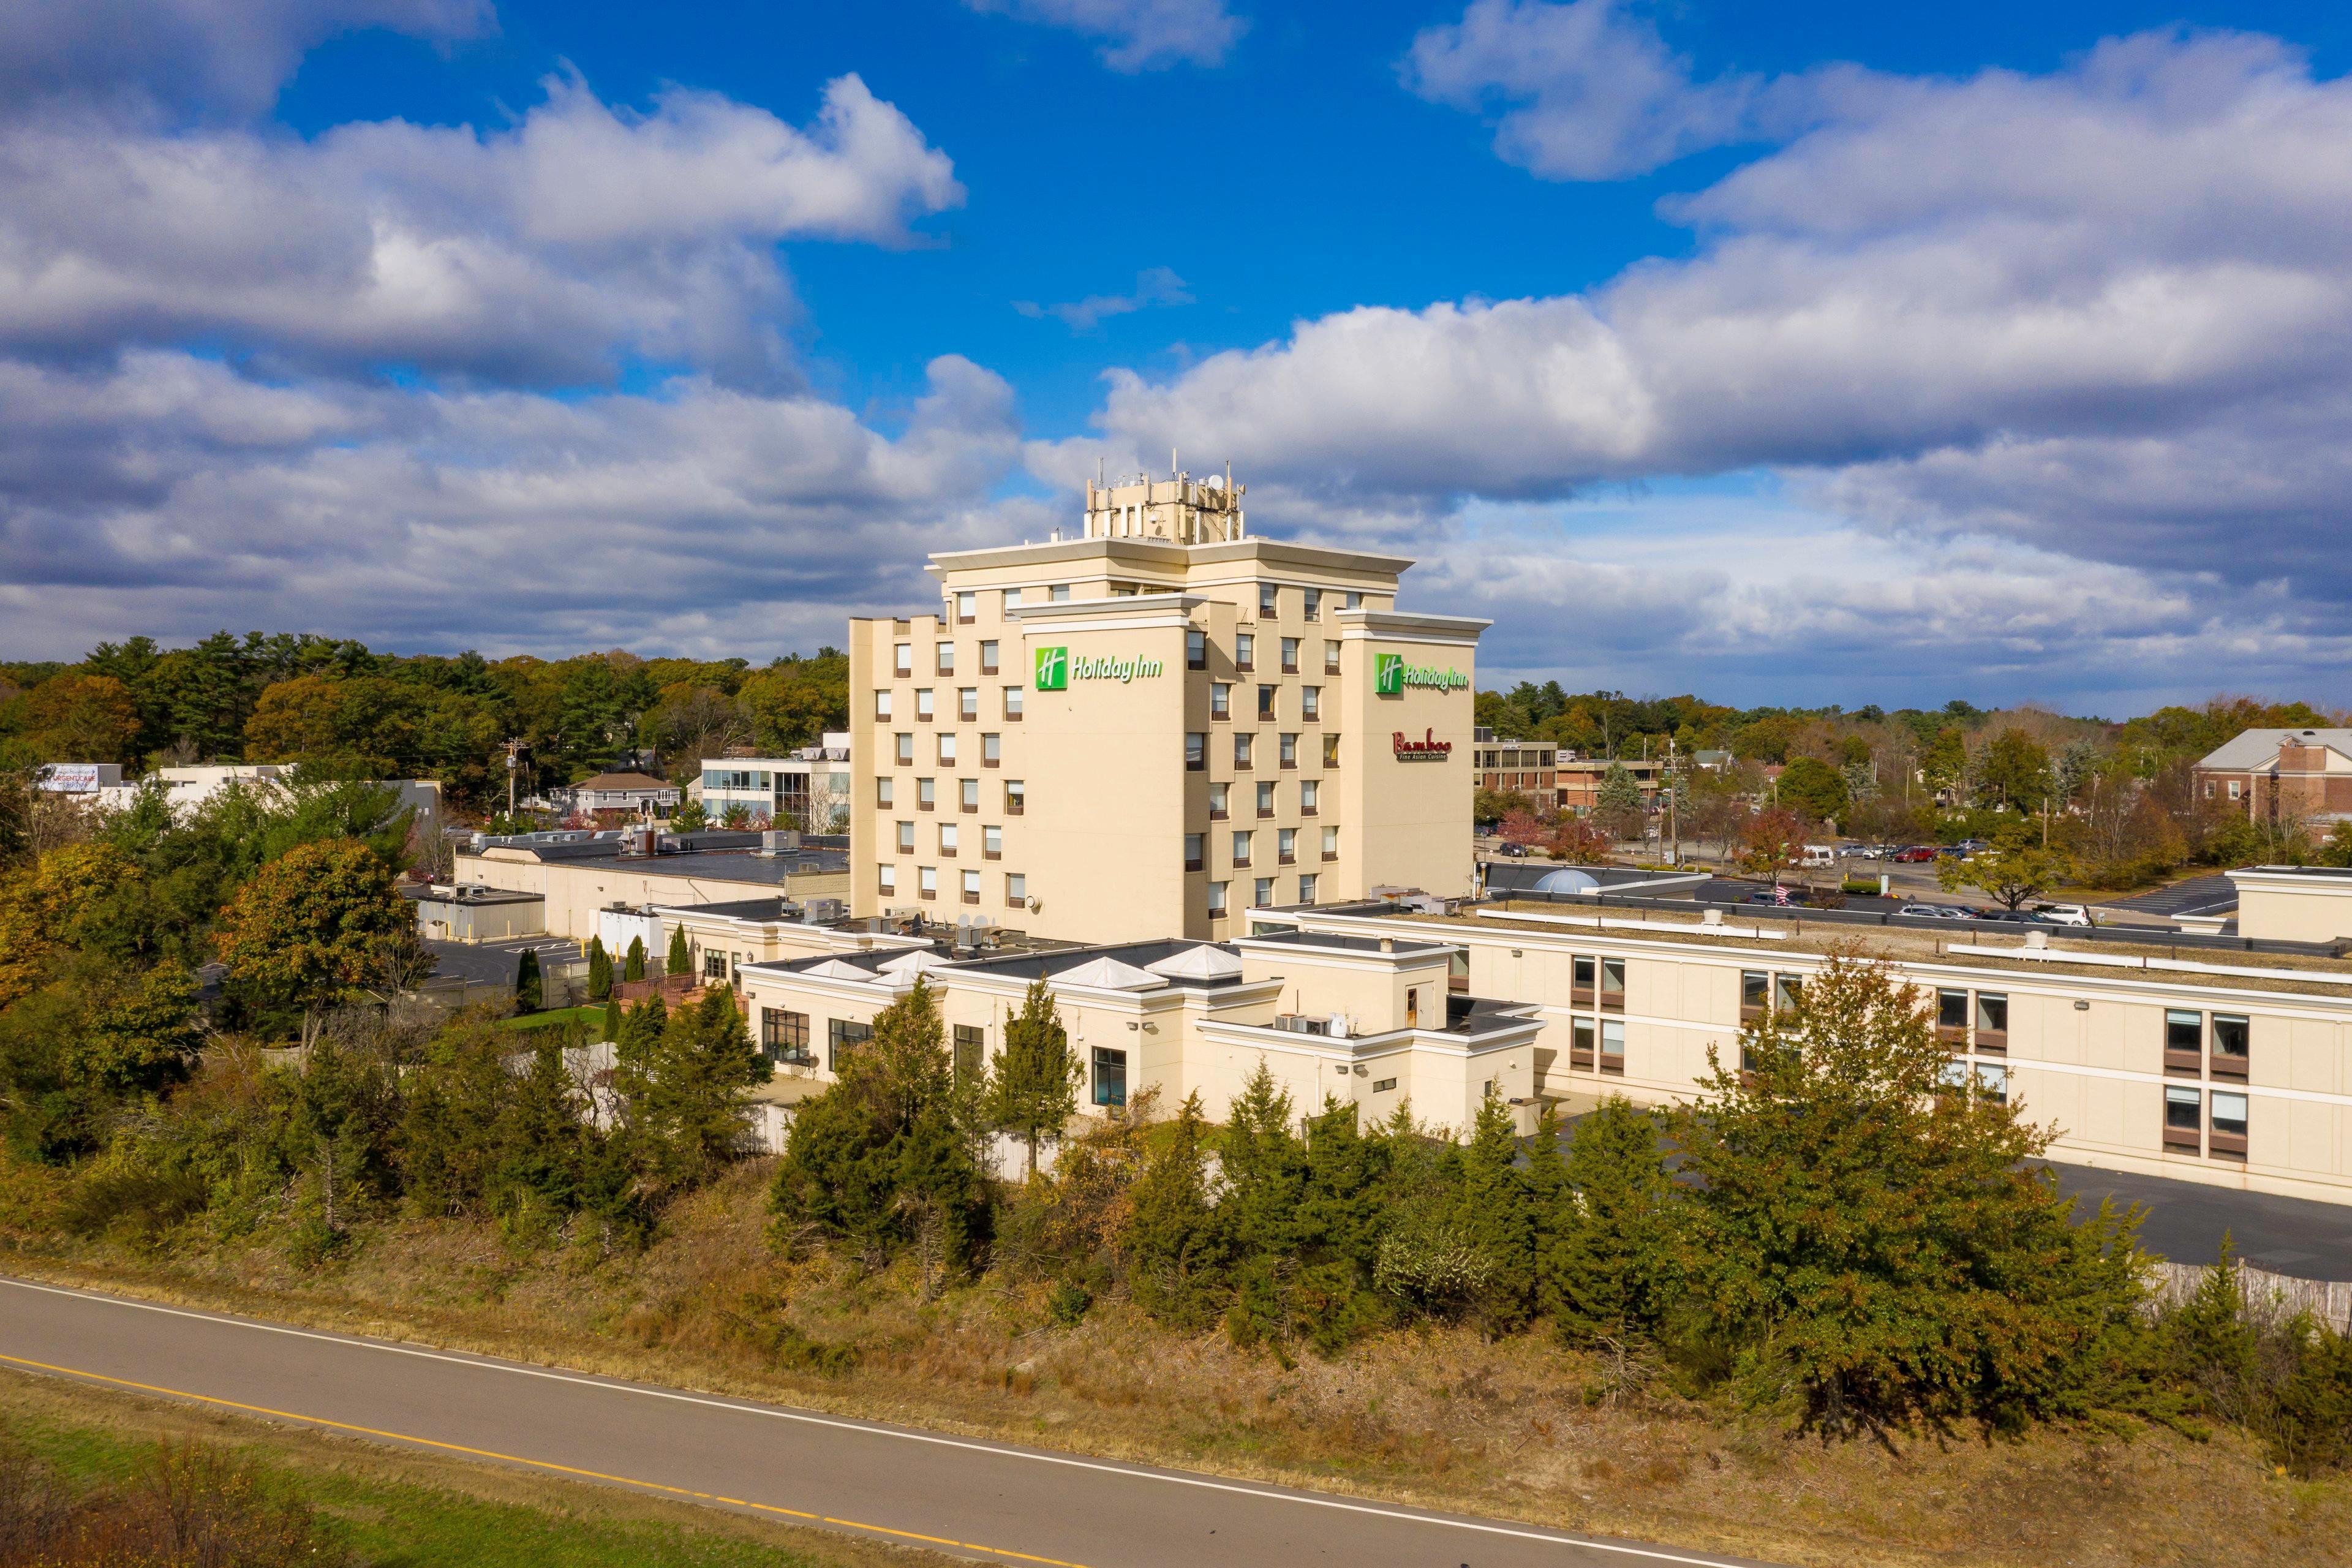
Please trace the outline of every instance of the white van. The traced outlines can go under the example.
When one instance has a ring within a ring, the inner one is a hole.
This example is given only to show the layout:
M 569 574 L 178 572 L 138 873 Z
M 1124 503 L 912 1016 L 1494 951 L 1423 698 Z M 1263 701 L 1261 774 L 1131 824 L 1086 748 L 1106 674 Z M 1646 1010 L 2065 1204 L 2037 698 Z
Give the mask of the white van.
M 1801 868 L 1834 868 L 1838 862 L 1835 846 L 1809 844 L 1802 847 L 1802 856 L 1798 863 Z
M 2096 923 L 2088 908 L 2082 904 L 2038 903 L 2030 907 L 2032 912 L 2053 923 L 2077 927 L 2092 927 Z

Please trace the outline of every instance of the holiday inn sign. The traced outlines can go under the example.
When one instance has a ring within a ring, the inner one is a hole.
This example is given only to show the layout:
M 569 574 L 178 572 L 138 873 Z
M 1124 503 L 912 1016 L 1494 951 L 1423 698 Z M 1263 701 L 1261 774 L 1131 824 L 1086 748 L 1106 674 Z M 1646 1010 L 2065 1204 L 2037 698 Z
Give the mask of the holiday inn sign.
M 1039 691 L 1066 691 L 1070 680 L 1116 680 L 1123 684 L 1139 678 L 1156 678 L 1164 671 L 1161 660 L 1139 657 L 1071 657 L 1066 646 L 1042 647 L 1034 650 L 1034 689 Z
M 1376 654 L 1375 658 L 1375 695 L 1384 697 L 1401 696 L 1407 688 L 1435 689 L 1440 692 L 1468 689 L 1470 679 L 1457 669 L 1408 665 L 1401 654 Z

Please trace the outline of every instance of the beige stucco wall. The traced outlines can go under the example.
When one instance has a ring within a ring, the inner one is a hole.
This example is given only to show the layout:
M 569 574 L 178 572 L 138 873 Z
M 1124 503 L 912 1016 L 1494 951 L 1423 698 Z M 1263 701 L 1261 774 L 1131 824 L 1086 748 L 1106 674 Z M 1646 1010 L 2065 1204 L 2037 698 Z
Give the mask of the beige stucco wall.
M 2239 896 L 2238 933 L 2250 938 L 2305 942 L 2330 942 L 2352 936 L 2352 879 L 2294 875 L 2265 879 L 2260 872 L 2242 872 L 2231 876 Z
M 850 880 L 845 872 L 793 876 L 782 883 L 741 881 L 711 877 L 641 872 L 606 861 L 589 865 L 538 859 L 528 851 L 492 847 L 479 855 L 457 855 L 453 876 L 457 881 L 543 894 L 547 932 L 583 942 L 596 933 L 596 910 L 614 901 L 637 905 L 687 905 L 784 896 L 799 900 L 848 897 Z

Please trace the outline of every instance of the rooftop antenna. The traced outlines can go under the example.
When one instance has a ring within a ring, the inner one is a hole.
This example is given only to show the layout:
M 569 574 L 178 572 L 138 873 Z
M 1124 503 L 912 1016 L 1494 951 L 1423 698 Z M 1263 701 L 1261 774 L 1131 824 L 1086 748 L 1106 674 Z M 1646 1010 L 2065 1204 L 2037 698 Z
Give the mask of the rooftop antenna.
M 1171 481 L 1178 477 L 1177 459 L 1177 448 L 1171 445 Z

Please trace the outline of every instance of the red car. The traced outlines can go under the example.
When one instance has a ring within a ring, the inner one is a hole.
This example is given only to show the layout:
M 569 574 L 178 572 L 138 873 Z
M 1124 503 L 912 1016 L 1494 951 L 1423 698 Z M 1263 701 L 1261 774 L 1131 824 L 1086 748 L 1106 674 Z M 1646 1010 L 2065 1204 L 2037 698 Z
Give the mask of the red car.
M 1895 862 L 1910 863 L 1930 862 L 1936 858 L 1936 850 L 1931 847 L 1916 846 L 1904 847 L 1888 858 Z

